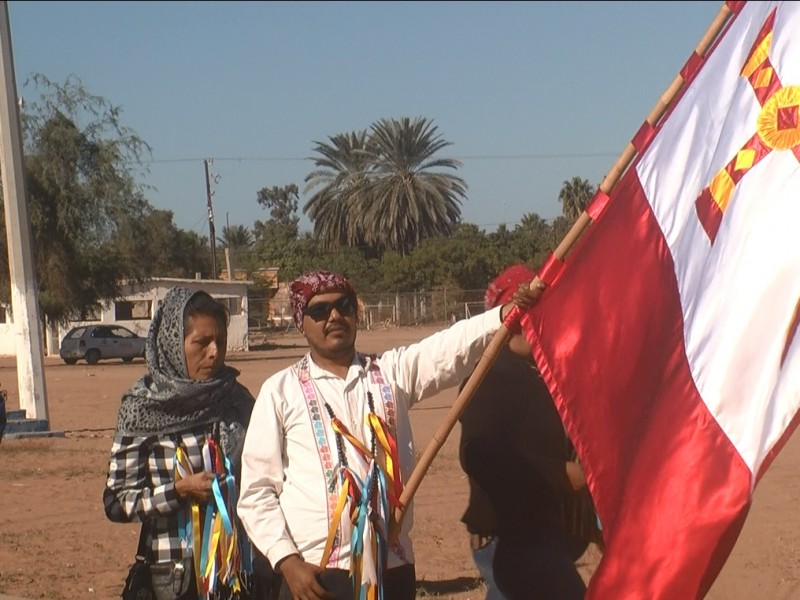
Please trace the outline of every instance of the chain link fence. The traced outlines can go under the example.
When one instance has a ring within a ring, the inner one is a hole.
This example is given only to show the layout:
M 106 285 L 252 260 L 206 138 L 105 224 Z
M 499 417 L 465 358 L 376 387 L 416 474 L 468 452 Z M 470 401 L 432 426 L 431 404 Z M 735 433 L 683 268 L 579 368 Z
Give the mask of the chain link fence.
M 360 325 L 366 328 L 446 324 L 484 312 L 483 290 L 453 290 L 441 289 L 436 291 L 387 294 L 365 294 L 359 298 L 361 314 Z
M 444 288 L 430 291 L 395 293 L 368 293 L 359 296 L 359 327 L 367 329 L 427 325 L 445 325 L 484 312 L 484 290 L 461 290 Z M 294 327 L 288 298 L 282 298 L 277 295 L 272 298 L 261 296 L 253 296 L 248 299 L 249 311 L 249 324 L 251 332 L 290 330 Z

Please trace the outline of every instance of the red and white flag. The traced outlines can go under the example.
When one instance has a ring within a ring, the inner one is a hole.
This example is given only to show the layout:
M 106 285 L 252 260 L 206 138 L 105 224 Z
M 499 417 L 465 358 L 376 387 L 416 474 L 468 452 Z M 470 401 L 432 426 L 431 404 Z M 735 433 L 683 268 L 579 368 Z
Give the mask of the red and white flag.
M 522 321 L 537 361 L 582 458 L 604 532 L 606 552 L 589 585 L 587 598 L 622 600 L 682 600 L 704 597 L 721 570 L 743 526 L 757 481 L 797 425 L 800 398 L 800 254 L 800 2 L 749 2 L 730 4 L 739 10 L 683 91 L 614 190 L 605 209 L 580 240 L 555 283 Z

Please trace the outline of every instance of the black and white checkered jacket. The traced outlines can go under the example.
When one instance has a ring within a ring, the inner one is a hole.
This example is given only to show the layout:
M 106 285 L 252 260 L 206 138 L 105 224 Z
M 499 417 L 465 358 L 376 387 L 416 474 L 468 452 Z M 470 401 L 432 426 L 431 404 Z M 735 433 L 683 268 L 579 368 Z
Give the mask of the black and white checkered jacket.
M 175 463 L 176 449 L 182 445 L 194 472 L 202 470 L 203 466 L 201 449 L 212 433 L 213 425 L 204 425 L 180 433 L 144 437 L 117 434 L 112 445 L 106 486 L 103 497 L 106 515 L 113 522 L 129 522 L 150 520 L 152 559 L 158 562 L 189 558 L 193 552 L 182 542 L 179 526 L 184 504 L 175 491 Z

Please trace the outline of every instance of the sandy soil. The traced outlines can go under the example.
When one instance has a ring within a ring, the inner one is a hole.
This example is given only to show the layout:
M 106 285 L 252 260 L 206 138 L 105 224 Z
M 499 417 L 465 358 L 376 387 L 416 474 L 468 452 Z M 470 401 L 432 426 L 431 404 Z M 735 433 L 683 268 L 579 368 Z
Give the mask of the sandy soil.
M 138 526 L 110 523 L 103 513 L 101 497 L 120 394 L 145 371 L 143 360 L 126 365 L 116 361 L 90 366 L 83 363 L 70 367 L 48 356 L 45 369 L 51 431 L 64 431 L 64 438 L 4 440 L 0 446 L 0 593 L 53 600 L 118 598 L 137 544 Z M 796 435 L 786 446 L 756 490 L 753 508 L 735 549 L 708 596 L 709 600 L 800 599 L 800 521 L 796 510 L 800 489 L 800 441 Z M 414 542 L 417 559 L 418 597 L 462 600 L 483 598 L 483 588 L 472 562 L 463 528 L 459 520 L 466 501 L 466 484 L 457 460 L 457 425 L 436 457 L 415 498 Z M 300 357 L 306 349 L 303 339 L 295 333 L 271 337 L 269 349 L 229 356 L 229 363 L 241 370 L 241 381 L 256 393 L 266 377 Z M 422 403 L 411 412 L 418 452 L 425 450 L 456 396 L 453 389 Z M 403 328 L 360 332 L 358 346 L 363 351 L 377 351 L 408 343 L 434 331 L 430 329 Z M 19 408 L 14 358 L 0 358 L 0 386 L 9 393 L 9 409 Z M 592 546 L 579 562 L 582 573 L 588 580 L 600 557 Z

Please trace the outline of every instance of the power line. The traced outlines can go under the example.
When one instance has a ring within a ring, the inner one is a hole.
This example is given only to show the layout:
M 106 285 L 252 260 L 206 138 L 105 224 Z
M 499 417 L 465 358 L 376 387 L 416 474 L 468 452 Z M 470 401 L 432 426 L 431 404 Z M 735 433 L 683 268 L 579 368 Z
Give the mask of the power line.
M 455 160 L 535 160 L 560 159 L 606 158 L 618 156 L 610 152 L 599 152 L 597 153 L 553 153 L 519 154 L 477 155 L 466 155 L 449 157 Z M 314 157 L 213 157 L 213 161 L 240 162 L 258 162 L 303 161 L 315 160 Z M 141 164 L 158 164 L 196 162 L 207 160 L 206 158 L 168 158 L 162 159 L 141 160 Z

